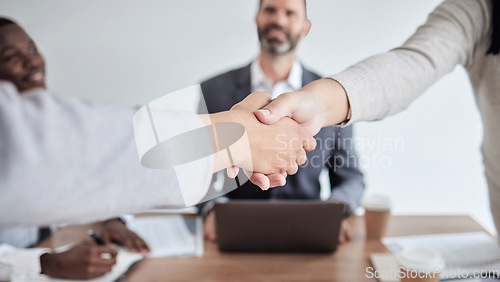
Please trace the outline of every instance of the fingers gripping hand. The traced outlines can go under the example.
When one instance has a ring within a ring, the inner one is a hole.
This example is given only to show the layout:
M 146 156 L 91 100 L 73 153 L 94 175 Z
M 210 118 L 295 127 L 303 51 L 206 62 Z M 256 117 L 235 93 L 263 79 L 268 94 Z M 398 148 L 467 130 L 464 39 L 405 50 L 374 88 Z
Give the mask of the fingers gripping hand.
M 298 155 L 295 161 L 289 161 L 289 165 L 278 173 L 267 175 L 255 172 L 251 173 L 246 172 L 247 176 L 249 177 L 250 181 L 258 186 L 262 189 L 267 189 L 271 187 L 283 186 L 286 182 L 285 178 L 287 174 L 295 174 L 298 169 L 298 165 L 304 164 L 306 160 L 306 156 L 305 152 L 308 151 L 313 150 L 316 145 L 316 141 L 312 138 L 302 138 L 303 142 L 301 149 L 295 149 L 295 154 Z M 269 94 L 262 92 L 254 92 L 241 102 L 233 106 L 232 110 L 246 110 L 254 112 L 264 106 L 268 105 L 270 98 Z M 227 170 L 228 176 L 232 178 L 236 177 L 239 171 L 238 167 L 233 166 Z M 294 98 L 293 97 L 284 99 L 286 101 Z M 285 103 L 291 105 L 291 102 Z M 279 116 L 279 114 L 273 116 L 275 117 Z
M 273 124 L 285 117 L 290 117 L 298 123 L 311 134 L 314 135 L 318 133 L 322 126 L 323 122 L 320 115 L 318 113 L 319 105 L 317 101 L 315 100 L 313 95 L 307 95 L 307 93 L 302 90 L 299 91 L 286 93 L 282 94 L 258 111 L 255 112 L 255 116 L 264 124 Z

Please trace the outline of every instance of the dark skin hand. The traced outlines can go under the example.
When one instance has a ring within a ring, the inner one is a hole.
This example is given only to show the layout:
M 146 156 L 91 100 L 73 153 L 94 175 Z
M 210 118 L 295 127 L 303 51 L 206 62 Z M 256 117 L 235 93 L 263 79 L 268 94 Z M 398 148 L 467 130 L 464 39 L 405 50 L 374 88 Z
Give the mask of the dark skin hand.
M 40 273 L 53 277 L 69 279 L 91 279 L 102 276 L 111 270 L 116 261 L 117 248 L 109 243 L 117 243 L 126 247 L 129 251 L 139 253 L 146 253 L 151 251 L 142 238 L 135 233 L 128 229 L 122 221 L 118 219 L 110 219 L 102 223 L 102 237 L 109 244 L 105 246 L 100 246 L 92 242 L 85 241 L 62 253 L 51 253 L 43 254 L 40 258 L 42 272 Z M 103 259 L 102 254 L 106 254 Z
M 116 261 L 117 250 L 112 246 L 99 246 L 92 242 L 82 242 L 69 250 L 61 253 L 48 253 L 44 254 L 40 257 L 41 269 L 41 273 L 53 277 L 69 279 L 90 279 L 102 276 L 111 270 Z
M 125 247 L 131 252 L 136 253 L 140 253 L 145 254 L 151 251 L 149 247 L 145 241 L 134 232 L 128 229 L 122 221 L 118 219 L 111 219 L 103 222 L 102 230 L 101 234 L 103 239 L 108 243 L 115 243 L 121 245 Z
M 351 240 L 352 238 L 352 229 L 347 219 L 343 219 L 341 223 L 339 235 L 339 244 L 343 244 Z

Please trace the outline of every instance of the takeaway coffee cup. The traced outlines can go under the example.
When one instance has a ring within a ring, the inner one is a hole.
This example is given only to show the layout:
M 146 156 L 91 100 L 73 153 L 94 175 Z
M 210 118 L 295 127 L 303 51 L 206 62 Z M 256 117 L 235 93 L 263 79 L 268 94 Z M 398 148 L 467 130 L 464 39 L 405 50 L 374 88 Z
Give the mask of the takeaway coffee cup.
M 437 252 L 433 250 L 424 248 L 413 248 L 402 251 L 397 257 L 398 263 L 399 264 L 398 275 L 402 282 L 438 282 L 439 280 L 440 274 L 445 264 L 441 255 Z
M 362 204 L 365 209 L 365 216 L 366 236 L 367 240 L 379 240 L 385 235 L 389 221 L 390 217 L 391 201 L 389 197 L 385 195 L 373 195 L 363 199 Z

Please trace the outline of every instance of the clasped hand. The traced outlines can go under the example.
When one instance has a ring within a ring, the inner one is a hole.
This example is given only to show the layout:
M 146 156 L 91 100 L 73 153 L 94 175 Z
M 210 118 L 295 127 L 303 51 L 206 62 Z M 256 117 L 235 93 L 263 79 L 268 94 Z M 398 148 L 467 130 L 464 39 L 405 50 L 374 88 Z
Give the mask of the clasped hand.
M 269 105 L 271 98 L 269 94 L 264 92 L 254 92 L 245 99 L 231 108 L 231 112 L 238 122 L 245 126 L 250 148 L 250 152 L 241 152 L 245 150 L 237 150 L 239 153 L 234 162 L 235 166 L 228 168 L 227 172 L 229 177 L 233 178 L 237 176 L 240 167 L 244 169 L 245 174 L 249 177 L 250 181 L 264 190 L 271 187 L 282 186 L 286 183 L 286 176 L 296 174 L 299 165 L 303 164 L 307 161 L 306 152 L 314 150 L 316 146 L 316 142 L 313 136 L 320 129 L 319 122 L 315 122 L 315 124 L 301 124 L 287 116 L 276 118 L 266 124 L 260 122 L 257 118 L 260 113 L 258 111 L 264 107 Z

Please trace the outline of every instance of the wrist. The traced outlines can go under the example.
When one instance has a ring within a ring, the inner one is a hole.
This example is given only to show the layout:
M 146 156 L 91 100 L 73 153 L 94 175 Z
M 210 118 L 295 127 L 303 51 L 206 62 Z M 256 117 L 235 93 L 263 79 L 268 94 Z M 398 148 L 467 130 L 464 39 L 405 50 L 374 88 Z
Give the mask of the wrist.
M 217 112 L 219 113 L 210 114 L 210 119 L 212 124 L 214 124 L 224 122 L 232 122 L 244 124 L 242 122 L 243 119 L 242 114 L 243 110 L 229 110 L 231 111 Z
M 52 272 L 52 267 L 54 266 L 55 260 L 54 254 L 49 253 L 45 253 L 40 256 L 40 262 L 41 272 L 39 273 L 44 274 L 50 276 Z
M 252 113 L 248 113 L 241 110 L 232 110 L 213 114 L 210 114 L 210 122 L 213 126 L 214 134 L 217 144 L 218 151 L 214 154 L 214 167 L 213 172 L 216 172 L 234 165 L 242 167 L 246 167 L 249 159 L 249 151 L 244 149 L 249 147 L 245 124 L 246 124 L 245 114 L 246 115 L 254 117 Z M 219 126 L 224 123 L 233 123 L 234 127 L 230 126 L 231 130 L 225 126 Z
M 321 118 L 322 127 L 341 124 L 347 120 L 349 112 L 349 104 L 347 94 L 345 90 L 341 84 L 335 80 L 330 78 L 324 78 L 311 83 L 307 85 L 303 88 L 308 94 L 313 96 L 317 104 Z

